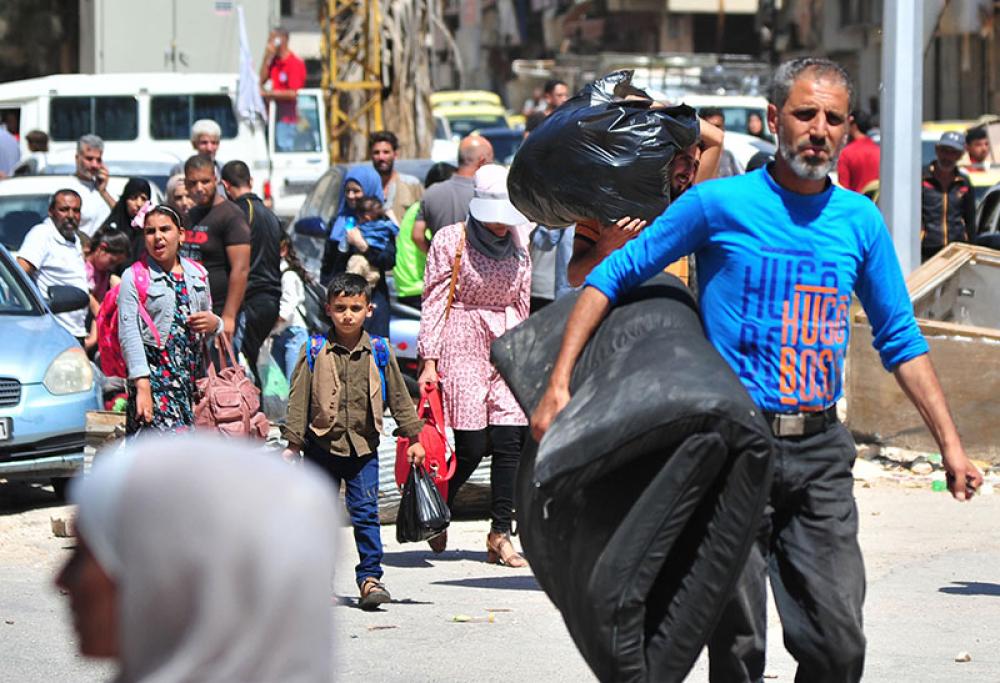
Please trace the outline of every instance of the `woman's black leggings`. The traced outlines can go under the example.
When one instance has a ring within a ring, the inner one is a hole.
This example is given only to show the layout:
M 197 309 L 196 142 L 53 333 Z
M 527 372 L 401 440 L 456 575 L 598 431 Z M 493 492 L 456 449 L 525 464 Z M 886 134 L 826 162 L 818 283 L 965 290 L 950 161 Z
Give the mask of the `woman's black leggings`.
M 518 463 L 527 428 L 523 426 L 491 425 L 484 429 L 472 431 L 454 430 L 455 446 L 457 461 L 455 474 L 449 483 L 448 502 L 450 508 L 459 489 L 469 478 L 486 455 L 492 455 L 490 478 L 491 482 L 491 526 L 494 531 L 510 532 L 514 506 L 514 490 Z

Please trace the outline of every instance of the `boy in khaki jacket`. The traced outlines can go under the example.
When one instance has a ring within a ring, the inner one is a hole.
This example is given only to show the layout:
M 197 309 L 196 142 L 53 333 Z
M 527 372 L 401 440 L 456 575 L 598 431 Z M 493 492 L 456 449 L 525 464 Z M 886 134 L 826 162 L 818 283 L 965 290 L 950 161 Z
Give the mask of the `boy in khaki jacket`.
M 315 353 L 314 363 L 309 362 L 309 343 L 304 347 L 292 376 L 287 419 L 282 431 L 289 444 L 283 455 L 288 461 L 303 456 L 324 469 L 339 487 L 341 481 L 346 482 L 346 503 L 351 519 L 360 560 L 356 572 L 361 609 L 373 610 L 392 599 L 381 581 L 383 553 L 378 512 L 378 448 L 384 410 L 382 381 L 373 351 L 372 340 L 362 327 L 372 313 L 371 288 L 362 276 L 345 273 L 333 278 L 328 287 L 326 310 L 333 323 L 326 341 Z M 389 361 L 385 368 L 385 394 L 391 413 L 399 426 L 394 435 L 408 437 L 414 441 L 407 454 L 413 463 L 422 464 L 426 453 L 417 440 L 422 427 L 393 354 L 389 349 Z

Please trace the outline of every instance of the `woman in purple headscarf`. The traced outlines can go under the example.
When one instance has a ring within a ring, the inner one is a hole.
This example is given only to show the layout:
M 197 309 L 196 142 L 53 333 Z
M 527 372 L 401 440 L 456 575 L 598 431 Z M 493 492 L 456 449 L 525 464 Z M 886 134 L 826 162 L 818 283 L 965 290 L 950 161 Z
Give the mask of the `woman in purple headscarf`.
M 325 286 L 333 276 L 347 270 L 347 263 L 353 255 L 360 254 L 371 264 L 372 268 L 379 271 L 380 277 L 373 290 L 372 299 L 374 311 L 364 328 L 371 334 L 388 337 L 390 320 L 389 295 L 385 272 L 394 268 L 396 255 L 394 240 L 390 240 L 379 248 L 358 239 L 356 227 L 360 222 L 356 204 L 363 197 L 370 196 L 385 202 L 380 177 L 370 163 L 349 168 L 344 179 L 337 213 L 333 219 L 323 258 L 321 272 L 321 281 Z

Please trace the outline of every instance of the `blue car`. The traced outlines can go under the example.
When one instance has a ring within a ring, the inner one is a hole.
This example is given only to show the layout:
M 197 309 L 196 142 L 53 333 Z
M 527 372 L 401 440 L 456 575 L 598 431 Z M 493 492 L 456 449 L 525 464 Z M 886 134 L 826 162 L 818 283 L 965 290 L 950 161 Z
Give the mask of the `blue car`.
M 67 480 L 83 468 L 86 412 L 100 408 L 100 393 L 91 364 L 76 339 L 57 322 L 53 313 L 80 309 L 88 305 L 87 293 L 72 287 L 51 287 L 46 301 L 4 246 L 0 245 L 0 354 L 0 479 L 51 480 L 58 494 L 62 496 Z

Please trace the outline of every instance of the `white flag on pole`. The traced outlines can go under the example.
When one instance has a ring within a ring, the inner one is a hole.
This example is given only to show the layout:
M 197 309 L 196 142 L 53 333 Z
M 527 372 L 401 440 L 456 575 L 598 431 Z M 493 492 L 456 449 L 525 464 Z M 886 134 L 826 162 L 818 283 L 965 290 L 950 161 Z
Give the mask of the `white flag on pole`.
M 260 93 L 258 73 L 254 66 L 253 60 L 246 32 L 243 5 L 238 5 L 237 10 L 239 29 L 239 48 L 240 52 L 239 67 L 239 76 L 237 90 L 237 112 L 241 118 L 253 124 L 258 120 L 266 123 L 267 117 L 267 111 Z

